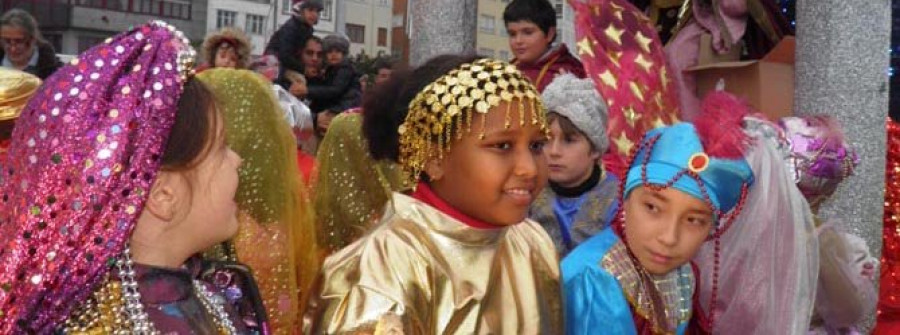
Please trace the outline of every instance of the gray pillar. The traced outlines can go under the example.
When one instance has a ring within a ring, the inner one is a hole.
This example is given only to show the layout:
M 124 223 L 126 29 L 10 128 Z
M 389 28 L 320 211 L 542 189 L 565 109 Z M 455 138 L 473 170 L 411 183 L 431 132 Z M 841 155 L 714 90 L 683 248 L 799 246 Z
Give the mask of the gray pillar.
M 415 66 L 420 65 L 434 56 L 450 53 L 474 53 L 476 44 L 477 0 L 409 0 L 411 20 L 410 43 L 410 65 Z
M 850 1 L 844 0 L 800 0 L 797 4 L 797 35 L 795 109 L 796 114 L 826 114 L 838 118 L 852 144 L 858 151 L 861 161 L 856 173 L 842 184 L 832 199 L 824 204 L 819 213 L 821 217 L 837 219 L 850 231 L 866 239 L 873 254 L 877 257 L 881 254 L 885 152 L 885 120 L 888 114 L 888 81 L 889 53 L 891 26 L 891 4 L 889 0 Z
M 332 3 L 335 9 L 335 33 L 341 36 L 347 36 L 345 31 L 346 21 L 346 7 L 345 0 L 336 0 Z

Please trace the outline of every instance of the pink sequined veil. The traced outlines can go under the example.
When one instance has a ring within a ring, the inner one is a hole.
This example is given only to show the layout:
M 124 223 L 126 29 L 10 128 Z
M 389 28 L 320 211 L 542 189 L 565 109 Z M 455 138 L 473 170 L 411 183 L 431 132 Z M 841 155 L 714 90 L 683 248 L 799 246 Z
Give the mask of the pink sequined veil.
M 134 28 L 90 49 L 48 78 L 23 111 L 13 136 L 9 159 L 0 163 L 0 285 L 0 333 L 49 333 L 89 296 L 108 272 L 124 249 L 144 205 L 147 194 L 156 177 L 184 82 L 192 70 L 194 53 L 183 34 L 160 20 Z

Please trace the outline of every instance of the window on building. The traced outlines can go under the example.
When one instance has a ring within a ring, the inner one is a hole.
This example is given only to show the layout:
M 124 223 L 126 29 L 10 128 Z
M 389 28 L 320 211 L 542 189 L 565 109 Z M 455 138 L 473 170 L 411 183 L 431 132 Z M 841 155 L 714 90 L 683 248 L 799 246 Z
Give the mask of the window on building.
M 495 30 L 495 17 L 490 15 L 485 15 L 483 14 L 479 16 L 479 31 L 486 33 L 493 34 Z
M 405 22 L 404 19 L 405 19 L 403 14 L 396 14 L 392 16 L 392 28 L 402 28 Z
M 155 1 L 153 0 L 137 0 L 134 6 L 135 11 L 141 13 L 152 14 L 154 11 L 154 7 L 153 5 Z
M 235 25 L 235 21 L 237 13 L 233 11 L 221 10 L 217 10 L 217 20 L 216 26 L 218 30 L 225 27 L 232 27 Z
M 500 50 L 498 56 L 501 60 L 508 61 L 510 60 L 510 56 L 508 51 L 504 50 Z
M 264 30 L 266 18 L 265 16 L 251 14 L 247 14 L 245 31 L 250 34 L 255 34 L 260 35 L 264 34 Z
M 328 21 L 332 21 L 332 16 L 333 0 L 324 0 L 323 3 L 323 9 L 320 13 L 320 20 Z
M 564 8 L 563 0 L 555 0 L 554 7 L 556 13 L 556 17 L 558 20 L 563 19 L 564 15 L 563 16 Z
M 494 57 L 494 51 L 493 49 L 485 48 L 479 48 L 478 51 L 478 55 L 484 56 L 487 57 Z
M 191 19 L 191 4 L 189 0 L 105 0 L 100 7 L 112 10 L 120 10 L 133 13 L 145 14 L 167 18 L 173 18 L 187 20 Z M 97 0 L 70 0 L 70 3 L 77 4 L 92 2 L 96 4 Z
M 291 9 L 292 5 L 292 0 L 283 0 L 282 5 L 282 13 L 286 14 L 290 14 Z
M 379 46 L 383 47 L 387 46 L 387 28 L 378 28 L 377 37 L 377 46 Z
M 365 43 L 365 26 L 361 25 L 347 23 L 345 27 L 346 32 L 350 41 L 354 43 Z

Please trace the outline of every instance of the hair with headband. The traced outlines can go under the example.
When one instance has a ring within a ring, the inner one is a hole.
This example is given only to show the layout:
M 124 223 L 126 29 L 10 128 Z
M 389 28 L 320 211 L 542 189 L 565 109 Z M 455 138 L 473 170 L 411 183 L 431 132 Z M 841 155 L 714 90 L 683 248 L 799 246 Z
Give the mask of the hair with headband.
M 511 116 L 513 103 L 518 102 L 519 123 L 524 126 L 525 118 L 525 102 L 529 104 L 531 112 L 531 122 L 540 126 L 543 131 L 547 133 L 546 112 L 536 88 L 511 64 L 497 60 L 484 58 L 463 64 L 427 85 L 409 103 L 408 112 L 403 123 L 398 127 L 400 156 L 399 161 L 405 173 L 405 181 L 414 186 L 427 162 L 433 159 L 439 159 L 450 150 L 454 137 L 458 140 L 462 137 L 464 132 L 471 133 L 474 127 L 480 127 L 479 136 L 483 138 L 486 119 L 482 118 L 480 125 L 472 125 L 475 114 L 485 114 L 502 103 L 507 103 L 505 128 L 511 127 Z
M 154 21 L 111 38 L 83 53 L 48 79 L 25 108 L 14 133 L 9 162 L 0 162 L 0 246 L 0 315 L 0 333 L 48 333 L 69 315 L 77 304 L 85 301 L 112 268 L 118 264 L 158 172 L 186 81 L 192 76 L 195 53 L 182 33 L 164 22 Z

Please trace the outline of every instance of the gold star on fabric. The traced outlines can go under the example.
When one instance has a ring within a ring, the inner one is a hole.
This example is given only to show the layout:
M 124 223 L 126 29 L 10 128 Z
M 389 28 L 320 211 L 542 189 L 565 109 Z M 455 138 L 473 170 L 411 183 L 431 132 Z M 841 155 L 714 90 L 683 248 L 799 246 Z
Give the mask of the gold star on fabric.
M 653 65 L 652 61 L 646 59 L 643 54 L 638 54 L 638 55 L 635 59 L 635 63 L 645 70 L 645 72 L 650 73 L 650 71 Z
M 609 51 L 608 53 L 609 59 L 612 63 L 616 65 L 616 67 L 621 67 L 620 62 L 620 58 L 622 57 L 623 53 L 624 52 L 618 51 Z
M 616 147 L 619 152 L 626 155 L 629 154 L 634 144 L 631 140 L 630 141 L 623 131 L 618 137 L 613 140 Z
M 617 28 L 614 24 L 610 24 L 608 28 L 604 31 L 604 34 L 612 41 L 619 45 L 623 44 L 622 43 L 621 40 L 621 36 L 626 32 L 622 29 Z
M 623 20 L 622 12 L 624 11 L 624 7 L 619 6 L 614 3 L 610 3 L 611 8 L 612 6 L 613 15 L 621 21 L 622 20 Z
M 577 43 L 578 52 L 579 56 L 582 55 L 587 54 L 591 57 L 595 57 L 594 51 L 593 51 L 590 39 L 587 37 L 585 37 Z
M 613 74 L 607 69 L 602 73 L 598 75 L 602 82 L 606 85 L 611 87 L 615 89 L 617 88 L 617 81 Z
M 635 82 L 631 82 L 630 84 L 630 88 L 635 97 L 637 97 L 641 102 L 645 101 L 643 93 L 639 86 Z
M 624 109 L 624 115 L 626 119 L 626 121 L 633 129 L 636 121 L 642 118 L 642 116 L 635 111 L 631 106 L 629 106 Z
M 660 117 L 657 117 L 653 122 L 652 124 L 654 128 L 658 128 L 665 127 L 666 125 Z
M 641 31 L 640 32 L 639 30 L 635 36 L 636 43 L 637 42 L 645 52 L 650 53 L 650 48 L 652 40 L 648 37 L 644 35 Z
M 667 88 L 669 83 L 669 79 L 667 73 L 667 67 L 663 66 L 660 72 L 660 78 L 662 85 L 663 89 Z

